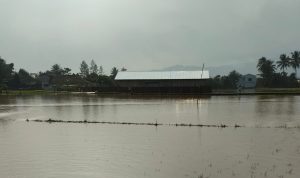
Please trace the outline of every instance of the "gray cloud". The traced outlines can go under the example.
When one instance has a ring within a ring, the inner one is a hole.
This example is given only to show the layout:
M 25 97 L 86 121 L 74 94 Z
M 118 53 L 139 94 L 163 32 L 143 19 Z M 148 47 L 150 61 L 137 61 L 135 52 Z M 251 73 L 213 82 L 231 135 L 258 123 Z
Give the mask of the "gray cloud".
M 108 69 L 114 66 L 120 67 L 124 66 L 132 70 L 148 70 L 175 65 L 200 65 L 204 63 L 208 66 L 214 66 L 246 62 L 251 62 L 262 56 L 275 58 L 281 53 L 299 49 L 300 43 L 299 39 L 300 15 L 300 1 L 296 0 L 212 0 L 147 0 L 143 1 L 139 0 L 31 0 L 22 1 L 18 0 L 0 0 L 0 55 L 8 60 L 15 63 L 17 67 L 23 67 L 31 71 L 45 70 L 55 63 L 70 67 L 77 71 L 81 60 L 94 60 Z

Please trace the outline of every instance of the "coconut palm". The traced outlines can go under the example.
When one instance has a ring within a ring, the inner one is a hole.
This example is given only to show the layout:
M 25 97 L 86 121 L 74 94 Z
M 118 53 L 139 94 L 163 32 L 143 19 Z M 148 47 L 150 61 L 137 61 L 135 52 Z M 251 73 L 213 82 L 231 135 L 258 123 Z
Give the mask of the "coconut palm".
M 262 72 L 263 67 L 267 60 L 265 57 L 263 57 L 259 59 L 258 62 L 257 66 L 258 70 L 258 71 Z
M 289 67 L 290 65 L 289 58 L 286 54 L 282 54 L 280 55 L 280 59 L 281 60 L 277 61 L 277 67 L 284 72 L 281 72 L 284 74 L 285 73 L 285 69 Z
M 295 74 L 297 77 L 297 70 L 300 66 L 300 51 L 295 51 L 291 53 L 291 58 L 289 59 L 290 63 L 290 66 L 295 70 Z
M 115 67 L 114 66 L 111 70 L 111 73 L 110 77 L 114 79 L 115 79 L 116 76 L 118 72 L 118 69 Z
M 273 61 L 269 60 L 264 57 L 263 57 L 258 60 L 257 68 L 260 73 L 260 75 L 263 79 L 266 86 L 267 85 L 271 82 L 273 75 L 274 74 L 276 70 L 276 66 Z

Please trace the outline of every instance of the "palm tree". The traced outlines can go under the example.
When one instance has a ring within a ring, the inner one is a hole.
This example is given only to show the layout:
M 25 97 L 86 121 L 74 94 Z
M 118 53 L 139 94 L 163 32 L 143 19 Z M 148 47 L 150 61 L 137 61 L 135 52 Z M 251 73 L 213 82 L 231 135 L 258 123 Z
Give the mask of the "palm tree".
M 290 65 L 289 58 L 286 54 L 282 54 L 280 55 L 280 59 L 281 60 L 277 61 L 277 67 L 284 72 L 281 72 L 284 74 L 285 73 L 285 69 L 289 67 Z
M 258 62 L 257 66 L 258 70 L 258 71 L 262 72 L 263 67 L 267 60 L 265 57 L 263 57 L 259 59 Z
M 114 66 L 111 70 L 111 75 L 110 75 L 112 79 L 116 79 L 115 78 L 118 72 L 118 69 L 115 67 Z
M 276 70 L 276 64 L 275 66 L 274 61 L 267 59 L 264 57 L 263 57 L 259 59 L 257 66 L 259 72 L 261 72 L 261 76 L 269 76 L 273 74 Z
M 274 74 L 276 70 L 276 66 L 273 61 L 269 60 L 264 57 L 263 57 L 258 60 L 257 68 L 260 73 L 262 73 L 259 75 L 263 78 L 264 82 L 265 85 L 269 85 L 271 82 Z
M 290 66 L 295 70 L 295 74 L 297 78 L 297 70 L 300 66 L 300 51 L 295 51 L 291 53 L 291 57 L 289 61 L 290 61 Z

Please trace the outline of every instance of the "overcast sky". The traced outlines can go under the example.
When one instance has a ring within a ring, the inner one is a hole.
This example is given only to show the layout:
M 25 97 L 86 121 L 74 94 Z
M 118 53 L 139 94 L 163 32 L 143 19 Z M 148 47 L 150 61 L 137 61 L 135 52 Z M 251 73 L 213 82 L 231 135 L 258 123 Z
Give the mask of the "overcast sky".
M 65 67 L 71 67 L 74 72 L 78 72 L 80 62 L 84 60 L 89 61 L 93 59 L 107 70 L 113 66 L 125 67 L 131 70 L 149 70 L 162 68 L 174 65 L 199 65 L 214 66 L 255 61 L 262 56 L 274 58 L 283 52 L 288 53 L 293 50 L 300 50 L 300 0 L 295 0 L 0 0 L 0 56 L 10 62 L 14 62 L 17 69 L 21 67 L 33 72 L 49 69 L 54 63 L 58 63 Z

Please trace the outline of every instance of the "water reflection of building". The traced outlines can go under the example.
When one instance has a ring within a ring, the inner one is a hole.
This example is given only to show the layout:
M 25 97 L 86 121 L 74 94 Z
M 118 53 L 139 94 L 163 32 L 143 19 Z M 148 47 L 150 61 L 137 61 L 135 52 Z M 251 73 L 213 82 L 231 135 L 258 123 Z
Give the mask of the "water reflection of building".
M 164 71 L 156 72 L 158 71 L 152 72 L 129 72 L 125 71 L 123 72 L 119 72 L 116 77 L 115 80 L 117 84 L 122 90 L 132 92 L 150 92 L 173 93 L 191 93 L 206 92 L 210 92 L 211 88 L 209 82 L 209 71 Z

